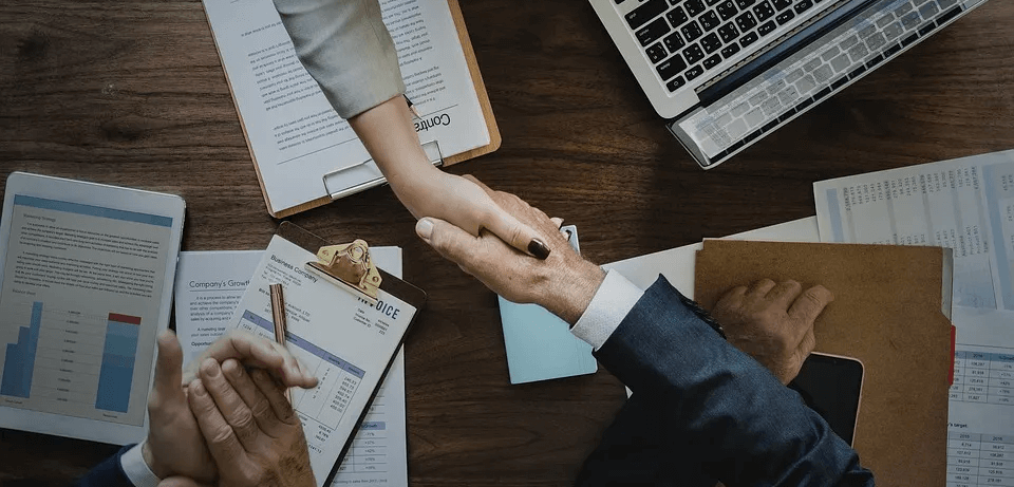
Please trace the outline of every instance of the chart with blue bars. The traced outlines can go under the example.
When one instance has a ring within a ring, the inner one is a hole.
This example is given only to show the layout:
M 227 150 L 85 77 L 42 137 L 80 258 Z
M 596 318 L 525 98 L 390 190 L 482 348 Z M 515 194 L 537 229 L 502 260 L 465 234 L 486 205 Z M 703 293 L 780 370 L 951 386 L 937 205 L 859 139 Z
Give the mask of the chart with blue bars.
M 13 320 L 2 327 L 9 341 L 4 348 L 3 369 L 0 375 L 0 397 L 17 400 L 13 405 L 42 411 L 110 419 L 109 414 L 127 413 L 129 409 L 142 319 L 132 315 L 68 309 L 38 301 L 15 306 L 21 311 L 6 319 Z M 17 341 L 12 340 L 16 329 Z
M 41 325 L 42 302 L 32 303 L 31 320 L 28 327 L 19 327 L 17 343 L 7 344 L 2 379 L 0 383 L 0 395 L 28 398 L 30 392 Z

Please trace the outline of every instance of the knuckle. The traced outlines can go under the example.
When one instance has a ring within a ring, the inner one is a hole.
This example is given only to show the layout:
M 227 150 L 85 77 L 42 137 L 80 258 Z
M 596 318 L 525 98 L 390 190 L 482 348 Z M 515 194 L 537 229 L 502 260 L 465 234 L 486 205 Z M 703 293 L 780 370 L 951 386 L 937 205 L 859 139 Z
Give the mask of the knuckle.
M 242 409 L 233 414 L 231 425 L 235 428 L 245 430 L 249 429 L 253 426 L 254 418 L 252 412 L 247 409 Z
M 255 417 L 266 417 L 270 411 L 270 405 L 264 399 L 256 401 L 250 408 L 251 414 Z
M 215 429 L 210 436 L 209 443 L 220 446 L 231 444 L 235 439 L 235 433 L 231 427 L 223 425 Z

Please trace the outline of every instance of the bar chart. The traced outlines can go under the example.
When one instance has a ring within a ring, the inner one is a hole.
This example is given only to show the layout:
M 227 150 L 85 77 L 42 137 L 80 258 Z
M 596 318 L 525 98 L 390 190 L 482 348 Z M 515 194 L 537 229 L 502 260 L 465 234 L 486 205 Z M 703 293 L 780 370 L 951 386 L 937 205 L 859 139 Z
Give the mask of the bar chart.
M 128 314 L 100 311 L 101 306 L 84 303 L 72 304 L 63 302 L 51 305 L 46 301 L 16 303 L 0 325 L 7 343 L 0 346 L 5 353 L 0 381 L 0 396 L 18 401 L 7 405 L 76 416 L 114 420 L 129 411 L 134 380 L 142 318 Z
M 18 339 L 17 343 L 7 345 L 2 378 L 0 382 L 0 394 L 15 397 L 28 398 L 30 393 L 41 325 L 42 302 L 34 302 L 32 306 L 30 323 L 28 327 L 20 327 L 18 334 Z

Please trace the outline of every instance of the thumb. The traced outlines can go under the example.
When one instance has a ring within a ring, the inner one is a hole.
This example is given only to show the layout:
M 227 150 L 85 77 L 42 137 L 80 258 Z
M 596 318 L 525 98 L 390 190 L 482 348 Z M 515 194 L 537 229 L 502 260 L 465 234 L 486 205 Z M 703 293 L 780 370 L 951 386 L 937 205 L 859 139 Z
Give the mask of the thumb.
M 155 375 L 153 388 L 155 393 L 164 401 L 171 401 L 177 399 L 185 403 L 185 397 L 182 386 L 182 350 L 175 334 L 171 330 L 167 330 L 158 337 L 158 351 L 155 370 Z
M 488 221 L 484 222 L 484 227 L 512 247 L 520 251 L 525 252 L 541 260 L 545 260 L 551 253 L 546 240 L 533 229 L 498 206 L 492 211 Z
M 417 235 L 446 259 L 458 264 L 468 271 L 476 260 L 483 247 L 479 244 L 479 239 L 456 226 L 439 219 L 427 217 L 419 220 L 416 226 Z
M 158 487 L 206 487 L 191 479 L 184 477 L 170 477 L 161 481 L 158 485 Z

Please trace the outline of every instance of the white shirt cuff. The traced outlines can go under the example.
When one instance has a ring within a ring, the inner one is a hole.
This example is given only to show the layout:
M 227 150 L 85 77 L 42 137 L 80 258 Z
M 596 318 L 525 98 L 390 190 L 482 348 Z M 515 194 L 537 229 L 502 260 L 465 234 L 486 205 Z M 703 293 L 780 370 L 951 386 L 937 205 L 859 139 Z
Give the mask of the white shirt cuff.
M 126 476 L 135 487 L 158 487 L 160 480 L 151 470 L 144 460 L 141 451 L 143 443 L 139 443 L 131 448 L 121 456 L 120 462 Z
M 597 351 L 608 339 L 641 297 L 643 291 L 617 272 L 613 270 L 609 270 L 593 298 L 580 318 L 571 330 L 574 335 L 588 343 Z

